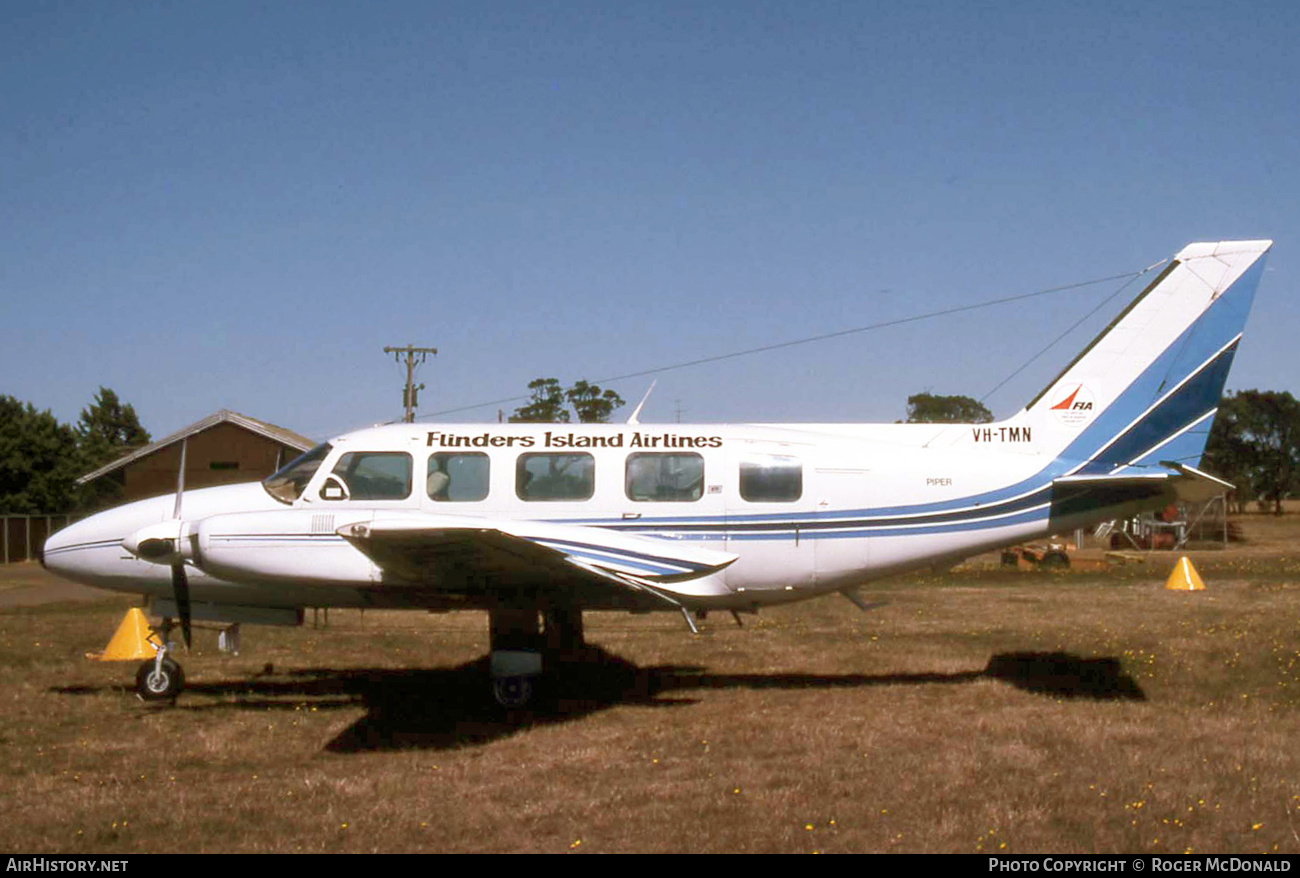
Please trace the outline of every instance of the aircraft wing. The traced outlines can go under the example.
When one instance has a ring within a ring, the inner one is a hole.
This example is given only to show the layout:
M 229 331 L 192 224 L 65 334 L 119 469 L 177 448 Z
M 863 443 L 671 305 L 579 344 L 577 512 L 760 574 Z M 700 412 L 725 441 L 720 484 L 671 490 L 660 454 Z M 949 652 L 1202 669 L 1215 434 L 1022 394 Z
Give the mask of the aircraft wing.
M 382 568 L 386 580 L 424 584 L 446 592 L 472 595 L 524 591 L 554 591 L 597 604 L 626 602 L 641 603 L 650 596 L 660 599 L 673 592 L 672 584 L 706 577 L 730 565 L 739 556 L 676 541 L 625 534 L 590 526 L 439 516 L 390 516 L 340 527 L 337 533 Z

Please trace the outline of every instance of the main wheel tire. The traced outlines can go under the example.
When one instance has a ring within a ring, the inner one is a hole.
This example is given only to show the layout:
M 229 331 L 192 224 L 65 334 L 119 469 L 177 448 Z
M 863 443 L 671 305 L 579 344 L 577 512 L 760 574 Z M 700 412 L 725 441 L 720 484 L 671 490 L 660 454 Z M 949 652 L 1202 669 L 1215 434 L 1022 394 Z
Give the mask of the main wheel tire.
M 518 708 L 523 707 L 531 701 L 533 696 L 533 678 L 528 676 L 499 677 L 493 681 L 493 691 L 495 699 L 499 705 L 508 708 Z
M 179 664 L 170 659 L 163 659 L 161 671 L 157 669 L 155 660 L 143 662 L 136 673 L 136 692 L 141 699 L 148 701 L 176 700 L 184 686 L 184 676 Z

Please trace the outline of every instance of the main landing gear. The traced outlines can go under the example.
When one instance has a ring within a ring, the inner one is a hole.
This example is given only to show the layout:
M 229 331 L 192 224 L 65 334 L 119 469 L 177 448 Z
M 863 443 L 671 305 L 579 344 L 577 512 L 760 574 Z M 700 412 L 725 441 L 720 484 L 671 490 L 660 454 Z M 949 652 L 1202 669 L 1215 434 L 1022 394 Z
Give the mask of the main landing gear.
M 525 707 L 535 699 L 540 681 L 548 663 L 572 660 L 586 648 L 581 610 L 571 606 L 549 605 L 539 608 L 498 607 L 489 611 L 491 641 L 490 670 L 493 697 L 500 706 L 513 709 Z M 170 634 L 177 623 L 165 617 L 159 628 L 148 636 L 149 643 L 156 651 L 154 657 L 139 664 L 135 680 L 135 693 L 146 702 L 175 701 L 184 688 L 185 680 L 181 666 L 171 657 Z
M 581 609 L 567 606 L 548 606 L 540 610 L 536 607 L 524 609 L 501 607 L 488 611 L 491 641 L 490 670 L 493 697 L 500 706 L 513 709 L 525 707 L 533 700 L 547 659 L 560 660 L 577 653 L 585 647 Z

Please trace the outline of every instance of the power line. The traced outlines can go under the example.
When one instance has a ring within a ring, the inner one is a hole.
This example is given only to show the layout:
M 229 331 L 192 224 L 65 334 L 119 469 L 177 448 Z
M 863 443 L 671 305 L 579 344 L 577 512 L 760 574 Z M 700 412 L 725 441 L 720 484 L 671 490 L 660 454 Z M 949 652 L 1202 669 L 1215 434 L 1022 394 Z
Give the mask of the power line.
M 1026 368 L 1092 316 L 1103 307 L 1131 285 L 1138 277 L 1155 267 L 1162 264 L 1168 260 L 1162 261 L 1130 277 L 1112 293 L 1067 328 L 1041 349 L 1008 375 L 983 396 L 980 400 L 981 404 Z
M 1126 280 L 1124 287 L 1162 262 L 1143 269 L 1025 293 L 880 322 L 858 327 L 716 355 L 599 379 L 593 383 L 604 384 L 773 351 L 911 323 L 1015 302 L 1117 280 Z M 521 401 L 530 398 L 521 395 L 443 410 L 431 413 L 431 417 Z

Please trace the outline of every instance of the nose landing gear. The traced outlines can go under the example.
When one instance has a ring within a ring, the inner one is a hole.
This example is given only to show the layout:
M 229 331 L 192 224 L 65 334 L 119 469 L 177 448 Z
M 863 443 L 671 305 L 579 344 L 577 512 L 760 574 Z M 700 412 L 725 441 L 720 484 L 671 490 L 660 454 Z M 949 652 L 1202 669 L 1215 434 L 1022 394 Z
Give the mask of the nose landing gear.
M 184 676 L 180 665 L 169 658 L 164 658 L 161 651 L 155 660 L 146 661 L 141 664 L 136 675 L 135 689 L 138 696 L 145 701 L 174 701 L 179 695 L 184 686 Z
M 184 687 L 184 674 L 179 664 L 169 657 L 169 635 L 174 623 L 171 619 L 165 617 L 155 637 L 151 637 L 150 642 L 157 650 L 155 657 L 142 663 L 137 670 L 135 682 L 135 692 L 145 702 L 175 701 Z

